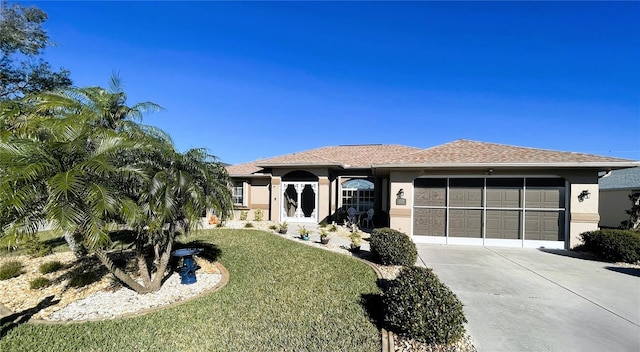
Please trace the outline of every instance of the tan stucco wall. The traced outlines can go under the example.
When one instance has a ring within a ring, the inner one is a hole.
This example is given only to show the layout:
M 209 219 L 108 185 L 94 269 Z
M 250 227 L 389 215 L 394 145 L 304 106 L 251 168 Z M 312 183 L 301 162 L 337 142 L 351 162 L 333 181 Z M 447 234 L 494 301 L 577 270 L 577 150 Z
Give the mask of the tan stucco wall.
M 271 220 L 275 222 L 280 222 L 280 199 L 282 195 L 281 184 L 281 176 L 272 176 L 271 181 L 272 192 L 271 195 L 271 210 L 270 214 L 271 216 Z
M 270 188 L 270 180 L 267 178 L 256 178 L 252 179 L 245 179 L 244 187 L 245 185 L 244 195 L 246 198 L 245 202 L 246 206 L 242 207 L 238 206 L 234 209 L 233 219 L 240 219 L 240 214 L 244 211 L 248 212 L 247 220 L 253 221 L 255 217 L 255 210 L 261 209 L 263 213 L 263 220 L 269 220 L 270 216 L 269 198 Z
M 600 217 L 598 211 L 599 195 L 599 191 L 597 171 L 589 170 L 583 171 L 573 171 L 569 173 L 565 173 L 564 177 L 571 183 L 568 196 L 569 200 L 569 207 L 568 211 L 569 221 L 569 230 L 567 236 L 569 241 L 567 244 L 568 248 L 572 248 L 582 243 L 579 237 L 582 232 L 597 230 Z M 579 200 L 578 196 L 584 189 L 590 193 L 589 199 Z
M 621 222 L 624 221 L 629 220 L 629 215 L 625 212 L 631 208 L 632 204 L 628 197 L 632 192 L 629 190 L 600 190 L 600 197 L 599 207 L 600 219 L 600 226 L 607 227 L 617 227 L 621 226 Z
M 408 235 L 412 235 L 412 218 L 411 220 L 413 201 L 413 180 L 420 176 L 420 172 L 414 171 L 396 171 L 389 174 L 390 190 L 390 208 L 389 212 L 390 222 L 390 227 Z M 396 204 L 397 193 L 401 190 L 403 190 L 406 201 L 406 205 L 400 205 Z

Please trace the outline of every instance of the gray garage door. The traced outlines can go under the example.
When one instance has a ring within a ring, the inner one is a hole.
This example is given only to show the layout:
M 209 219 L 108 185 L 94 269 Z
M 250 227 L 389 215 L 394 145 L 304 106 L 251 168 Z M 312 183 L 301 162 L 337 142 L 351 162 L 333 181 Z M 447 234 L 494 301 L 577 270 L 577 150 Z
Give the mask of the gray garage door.
M 565 218 L 565 180 L 560 178 L 418 178 L 414 182 L 413 236 L 419 242 L 522 246 L 564 248 Z

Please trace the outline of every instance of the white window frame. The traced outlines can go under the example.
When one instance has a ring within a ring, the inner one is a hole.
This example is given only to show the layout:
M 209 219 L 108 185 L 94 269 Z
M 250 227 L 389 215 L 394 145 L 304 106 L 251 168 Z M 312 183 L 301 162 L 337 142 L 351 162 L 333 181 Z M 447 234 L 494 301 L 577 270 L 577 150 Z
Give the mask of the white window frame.
M 239 180 L 234 182 L 234 184 L 232 188 L 232 201 L 234 205 L 234 206 L 241 207 L 246 207 L 247 205 L 247 189 L 248 183 L 243 180 Z M 236 202 L 237 196 L 238 198 L 237 192 L 240 188 L 242 193 L 241 198 L 241 202 Z

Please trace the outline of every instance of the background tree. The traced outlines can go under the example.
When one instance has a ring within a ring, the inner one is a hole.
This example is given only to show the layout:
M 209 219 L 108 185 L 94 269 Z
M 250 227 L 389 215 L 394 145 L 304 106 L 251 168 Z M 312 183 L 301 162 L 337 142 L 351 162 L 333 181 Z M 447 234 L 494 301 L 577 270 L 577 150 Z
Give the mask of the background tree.
M 39 92 L 52 90 L 63 87 L 69 87 L 72 83 L 67 70 L 53 71 L 50 65 L 39 57 L 47 46 L 52 45 L 47 34 L 42 25 L 47 19 L 47 13 L 35 7 L 24 7 L 18 4 L 10 4 L 5 0 L 0 0 L 0 101 L 19 99 L 26 95 Z
M 628 196 L 632 204 L 631 208 L 625 212 L 630 216 L 629 220 L 623 222 L 622 224 L 625 228 L 636 231 L 640 231 L 640 192 L 636 192 L 631 194 Z

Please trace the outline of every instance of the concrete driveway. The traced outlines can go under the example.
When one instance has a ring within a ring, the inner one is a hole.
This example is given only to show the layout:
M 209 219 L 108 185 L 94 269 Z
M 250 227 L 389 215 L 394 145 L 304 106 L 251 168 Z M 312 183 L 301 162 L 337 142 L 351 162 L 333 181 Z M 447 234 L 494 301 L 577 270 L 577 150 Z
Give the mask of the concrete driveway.
M 571 257 L 572 252 L 556 250 L 522 249 L 418 244 L 418 265 L 432 268 L 442 281 L 452 289 L 463 303 L 468 323 L 467 329 L 479 351 L 640 351 L 640 269 L 626 268 L 607 263 Z

